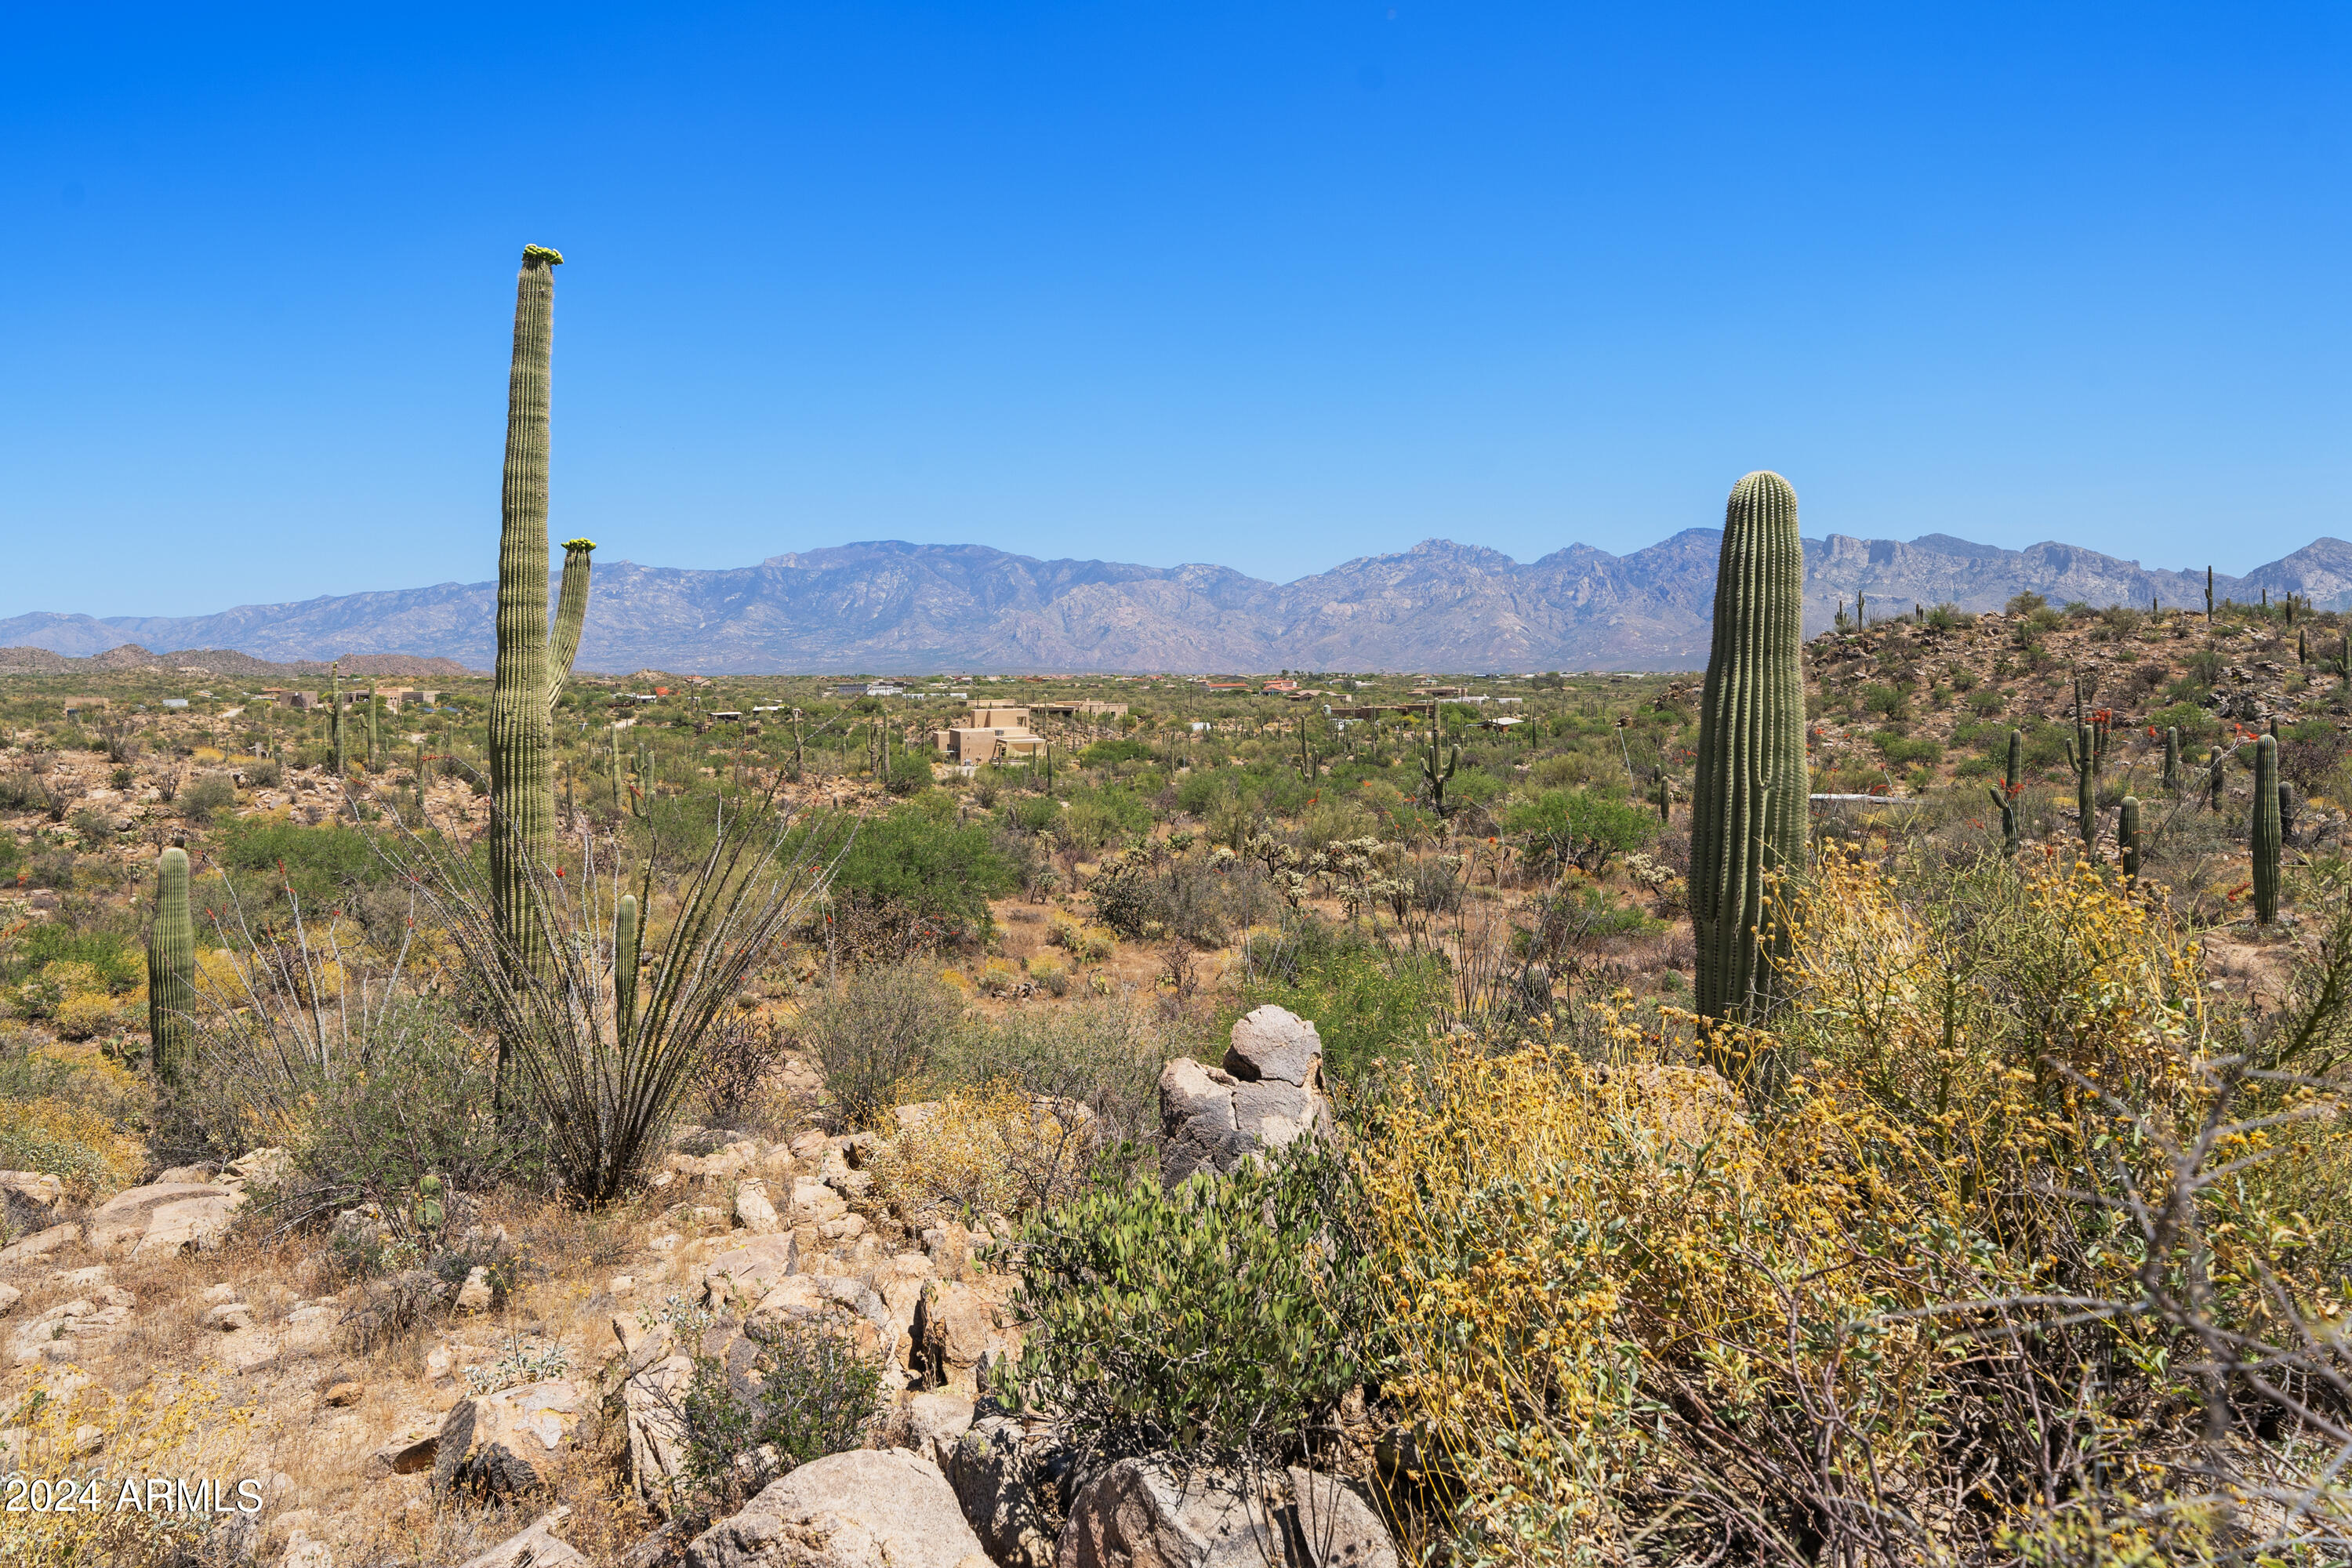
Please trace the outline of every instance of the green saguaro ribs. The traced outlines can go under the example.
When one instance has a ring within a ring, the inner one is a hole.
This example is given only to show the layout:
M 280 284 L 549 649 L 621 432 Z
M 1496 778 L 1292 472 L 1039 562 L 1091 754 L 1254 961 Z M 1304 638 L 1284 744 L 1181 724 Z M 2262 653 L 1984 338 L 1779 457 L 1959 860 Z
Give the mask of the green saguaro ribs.
M 2162 781 L 2168 793 L 2177 794 L 2180 785 L 2180 751 L 2178 726 L 2167 726 L 2164 737 L 2165 747 Z
M 2126 795 L 2120 803 L 2117 833 L 2122 871 L 2126 879 L 2136 882 L 2139 875 L 2141 857 L 2141 807 L 2137 796 Z
M 2021 788 L 2022 737 L 2020 730 L 2012 729 L 2009 735 L 2003 786 L 1989 791 L 2000 815 L 2005 853 L 2014 856 L 2020 847 L 2020 829 L 2018 802 Z
M 338 665 L 331 665 L 331 684 L 330 721 L 332 738 L 334 774 L 340 780 L 347 776 L 344 718 Z
M 1422 778 L 1430 794 L 1433 808 L 1441 818 L 1445 815 L 1444 790 L 1458 767 L 1461 752 L 1458 745 L 1449 750 L 1445 744 L 1442 720 L 1435 718 L 1435 709 L 1433 703 L 1433 736 L 1421 761 Z
M 2256 742 L 2254 764 L 2254 795 L 2250 829 L 2255 913 L 2258 925 L 2274 924 L 2278 917 L 2281 848 L 2283 835 L 2278 783 L 2276 741 L 2266 734 Z
M 152 1059 L 159 1082 L 175 1083 L 188 1054 L 189 1021 L 194 1005 L 193 925 L 189 907 L 189 859 L 184 848 L 165 848 L 159 858 L 156 910 L 148 942 L 149 1021 Z
M 618 899 L 614 920 L 614 975 L 615 1040 L 625 1044 L 634 1027 L 640 942 L 638 900 L 635 895 L 624 895 Z
M 1692 811 L 1692 894 L 1696 931 L 1698 1010 L 1710 1018 L 1743 1017 L 1769 988 L 1771 978 L 1759 960 L 1759 934 L 1768 875 L 1805 864 L 1809 781 L 1805 751 L 1801 657 L 1802 557 L 1794 490 L 1779 474 L 1759 470 L 1739 479 L 1728 497 L 1717 576 L 1710 656 L 1704 688 Z
M 501 955 L 520 983 L 546 962 L 533 914 L 533 880 L 552 860 L 554 837 L 551 710 L 576 650 L 588 595 L 590 542 L 569 542 L 551 649 L 547 533 L 553 268 L 563 260 L 558 252 L 534 246 L 525 247 L 518 280 L 502 494 L 494 681 L 488 724 L 488 758 L 494 826 L 490 838 L 490 879 L 494 918 Z M 513 1040 L 501 1040 L 496 1095 L 504 1112 L 511 1089 Z

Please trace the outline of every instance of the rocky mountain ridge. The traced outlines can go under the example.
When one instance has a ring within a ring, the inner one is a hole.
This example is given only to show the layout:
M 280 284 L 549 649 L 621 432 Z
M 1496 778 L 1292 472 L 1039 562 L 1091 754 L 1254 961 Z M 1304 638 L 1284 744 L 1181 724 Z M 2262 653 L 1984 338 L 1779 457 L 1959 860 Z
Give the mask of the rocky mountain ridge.
M 1705 663 L 1719 533 L 1695 528 L 1622 557 L 1577 543 L 1526 564 L 1493 550 L 1437 539 L 1279 585 L 1208 563 L 1163 568 L 1097 561 L 1039 560 L 980 546 L 869 542 L 778 555 L 752 566 L 709 572 L 600 562 L 579 660 L 582 669 L 735 672 L 1375 669 L 1487 670 L 1692 668 Z M 148 647 L 209 647 L 280 662 L 400 654 L 403 670 L 427 657 L 480 668 L 492 662 L 493 583 L 338 595 L 184 618 L 33 613 L 0 622 L 0 644 L 87 658 L 136 642 L 140 662 L 203 664 L 194 655 L 146 655 Z M 1835 536 L 1806 541 L 1806 630 L 1822 630 L 1857 591 L 1886 608 L 1947 602 L 1981 612 L 2029 589 L 2056 602 L 2202 607 L 2204 572 L 2164 570 L 2054 542 L 2015 552 L 1937 533 L 1905 542 Z M 2352 544 L 2326 537 L 2241 577 L 2215 575 L 2216 595 L 2243 599 L 2297 592 L 2320 608 L 2352 608 Z

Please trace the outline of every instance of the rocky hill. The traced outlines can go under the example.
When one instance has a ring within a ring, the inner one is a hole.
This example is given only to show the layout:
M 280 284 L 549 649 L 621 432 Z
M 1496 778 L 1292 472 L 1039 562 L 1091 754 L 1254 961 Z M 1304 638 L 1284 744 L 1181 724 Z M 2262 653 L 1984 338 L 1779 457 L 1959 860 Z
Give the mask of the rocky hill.
M 1523 563 L 1496 551 L 1437 540 L 1279 585 L 1222 566 L 1038 560 L 979 546 L 880 542 L 776 556 L 722 572 L 600 563 L 579 663 L 583 668 L 706 671 L 1454 669 L 1687 669 L 1704 663 L 1719 534 L 1695 529 L 1622 557 L 1581 544 Z M 146 656 L 146 647 L 231 648 L 257 658 L 288 661 L 414 651 L 485 668 L 491 660 L 494 585 L 488 582 L 247 605 L 199 618 L 37 614 L 0 621 L 0 643 L 89 658 L 136 642 L 142 658 L 200 663 L 194 655 Z M 2052 542 L 2016 552 L 1932 534 L 1907 542 L 1833 535 L 1806 543 L 1808 632 L 1822 630 L 1858 591 L 1891 612 L 1915 603 L 1996 609 L 2020 591 L 2043 594 L 2053 604 L 2202 606 L 2202 571 L 2171 571 Z M 2295 591 L 2324 609 L 2352 606 L 2352 544 L 2324 538 L 2244 577 L 2216 576 L 2219 595 L 2251 598 Z

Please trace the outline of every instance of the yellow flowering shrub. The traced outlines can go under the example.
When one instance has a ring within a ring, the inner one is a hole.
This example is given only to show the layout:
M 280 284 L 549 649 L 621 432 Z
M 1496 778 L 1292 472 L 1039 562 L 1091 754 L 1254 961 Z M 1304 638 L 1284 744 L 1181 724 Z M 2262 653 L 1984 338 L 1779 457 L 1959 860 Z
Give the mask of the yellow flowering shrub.
M 135 1140 L 119 1132 L 104 1113 L 55 1097 L 26 1100 L 0 1099 L 0 1169 L 37 1172 L 59 1176 L 77 1201 L 86 1202 L 100 1193 L 126 1186 L 138 1177 L 144 1152 Z
M 1013 1215 L 1068 1195 L 1087 1169 L 1096 1139 L 1084 1108 L 1047 1101 L 1000 1080 L 924 1105 L 920 1119 L 897 1134 L 873 1165 L 876 1197 L 912 1228 L 943 1216 L 969 1223 L 989 1214 Z
M 189 1561 L 202 1542 L 242 1510 L 262 1517 L 270 1501 L 252 1470 L 241 1466 L 253 1410 L 233 1405 L 212 1377 L 152 1382 L 133 1394 L 115 1394 L 97 1385 L 70 1389 L 65 1379 L 42 1379 L 11 1418 L 13 1446 L 0 1460 L 0 1476 L 10 1491 L 25 1485 L 0 1531 L 0 1564 L 159 1564 Z M 241 1491 L 239 1482 L 249 1478 L 257 1484 Z
M 1761 1026 L 1672 1034 L 1605 1005 L 1581 1055 L 1540 1040 L 1493 1056 L 1465 1037 L 1434 1063 L 1387 1068 L 1356 1152 L 1381 1257 L 1382 1314 L 1397 1359 L 1382 1387 L 1411 1425 L 1390 1478 L 1408 1509 L 1433 1509 L 1465 1562 L 1631 1563 L 1733 1555 L 1754 1561 L 2065 1560 L 2095 1514 L 2116 1560 L 2192 1560 L 2245 1524 L 2205 1506 L 2194 1451 L 2207 1416 L 2195 1321 L 2291 1343 L 2303 1321 L 2341 1312 L 2311 1259 L 2347 1164 L 2339 1116 L 2315 1090 L 2238 1071 L 2242 1035 L 2212 1017 L 2195 942 L 2154 900 L 2093 869 L 1985 864 L 1904 889 L 1871 863 L 1832 854 L 1783 900 L 1782 1003 Z M 1685 1064 L 1695 1054 L 1731 1067 L 1730 1079 Z

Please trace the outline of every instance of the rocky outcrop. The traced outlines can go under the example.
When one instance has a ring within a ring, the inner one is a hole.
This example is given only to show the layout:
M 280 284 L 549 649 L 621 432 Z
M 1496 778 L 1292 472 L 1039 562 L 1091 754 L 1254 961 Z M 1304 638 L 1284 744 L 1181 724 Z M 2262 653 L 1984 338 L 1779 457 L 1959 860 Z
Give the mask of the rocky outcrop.
M 1159 1084 L 1163 1135 L 1162 1180 L 1174 1184 L 1202 1170 L 1222 1174 L 1261 1150 L 1286 1146 L 1302 1137 L 1327 1131 L 1333 1122 L 1329 1103 L 1322 1090 L 1320 1041 L 1313 1024 L 1277 1006 L 1261 1006 L 1235 1022 L 1223 1066 L 1213 1068 L 1186 1058 L 1171 1060 L 1163 1070 Z
M 825 1457 L 801 1467 L 766 1487 L 741 1511 L 705 1531 L 687 1549 L 688 1568 L 987 1568 L 987 1560 L 946 1479 L 931 1461 L 900 1451 L 860 1450 Z
M 1034 1431 L 1016 1416 L 992 1412 L 970 1424 L 950 1446 L 943 1469 L 971 1525 L 998 1568 L 1046 1568 L 1055 1562 L 1056 1548 L 1042 1489 L 1046 1485 L 1044 1460 L 1051 1441 L 1047 1432 Z
M 1295 1467 L 1261 1487 L 1234 1473 L 1195 1470 L 1180 1481 L 1168 1467 L 1129 1458 L 1112 1467 L 1085 1488 L 1075 1500 L 1057 1548 L 1056 1568 L 1257 1568 L 1305 1559 L 1306 1568 L 1399 1568 L 1394 1542 L 1370 1504 L 1346 1482 Z
M 1010 1303 L 1016 1281 L 1009 1275 L 992 1275 L 970 1282 L 933 1281 L 924 1286 L 911 1331 L 913 1369 L 927 1388 L 943 1389 L 966 1397 L 976 1397 L 992 1367 L 1020 1352 L 1023 1338 Z
M 462 1399 L 450 1409 L 438 1436 L 431 1489 L 436 1494 L 463 1493 L 488 1501 L 507 1501 L 540 1490 L 546 1481 L 541 1468 L 569 1436 L 587 1405 L 579 1389 L 567 1380 L 544 1380 L 475 1399 Z
M 576 1549 L 552 1533 L 552 1527 L 568 1515 L 569 1510 L 559 1509 L 541 1517 L 523 1531 L 461 1564 L 459 1568 L 590 1568 L 590 1560 Z

